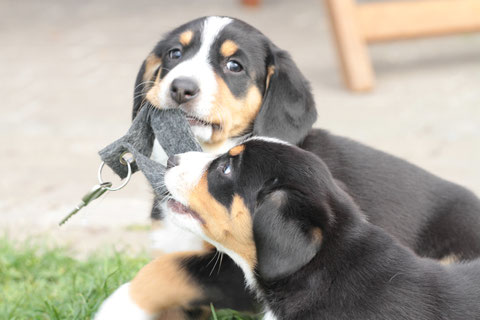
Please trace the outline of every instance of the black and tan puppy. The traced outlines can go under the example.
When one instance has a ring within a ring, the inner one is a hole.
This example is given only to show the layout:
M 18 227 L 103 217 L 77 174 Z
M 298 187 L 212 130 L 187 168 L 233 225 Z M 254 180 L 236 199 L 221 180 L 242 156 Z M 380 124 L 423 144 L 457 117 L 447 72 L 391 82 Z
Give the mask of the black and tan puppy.
M 265 319 L 418 319 L 480 319 L 480 261 L 446 266 L 428 258 L 420 258 L 382 229 L 367 222 L 363 214 L 347 193 L 338 186 L 326 166 L 318 157 L 297 147 L 271 139 L 253 138 L 218 157 L 202 153 L 185 153 L 172 159 L 165 179 L 166 185 L 172 196 L 165 204 L 168 219 L 195 233 L 232 258 L 244 273 L 248 286 L 256 291 L 268 310 Z
M 133 114 L 143 107 L 180 108 L 187 112 L 193 131 L 206 152 L 223 153 L 248 136 L 263 135 L 285 140 L 313 153 L 322 159 L 335 179 L 349 194 L 365 214 L 369 222 L 382 228 L 419 255 L 437 259 L 472 259 L 480 256 L 480 200 L 466 189 L 437 177 L 403 160 L 348 139 L 330 134 L 322 129 L 310 129 L 316 118 L 316 111 L 309 85 L 288 54 L 276 46 L 261 32 L 239 20 L 225 17 L 204 17 L 185 24 L 168 33 L 155 47 L 143 63 L 137 78 Z M 153 261 L 140 271 L 132 282 L 121 287 L 104 305 L 98 319 L 141 319 L 160 314 L 168 318 L 198 318 L 197 307 L 208 307 L 211 301 L 218 308 L 224 307 L 245 310 L 254 308 L 253 297 L 244 291 L 242 271 L 226 256 L 216 265 L 217 252 L 203 247 L 202 241 L 186 232 L 181 232 L 168 220 L 164 220 L 165 232 L 156 237 L 163 250 L 172 252 Z M 319 109 L 336 107 L 322 105 Z

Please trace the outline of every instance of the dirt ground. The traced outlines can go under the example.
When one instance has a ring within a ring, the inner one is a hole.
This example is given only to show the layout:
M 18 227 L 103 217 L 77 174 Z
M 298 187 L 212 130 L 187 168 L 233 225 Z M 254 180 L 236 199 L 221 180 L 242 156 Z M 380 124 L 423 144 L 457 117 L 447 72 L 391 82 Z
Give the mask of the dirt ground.
M 71 245 L 78 253 L 87 252 L 105 246 L 138 250 L 148 247 L 148 216 L 152 194 L 142 175 L 136 174 L 128 186 L 92 204 L 60 229 L 56 224 L 96 182 L 96 172 L 99 162 L 97 151 L 126 132 L 129 126 L 133 86 L 138 67 L 163 33 L 195 17 L 215 14 L 232 16 L 245 20 L 260 29 L 280 47 L 288 50 L 312 84 L 319 114 L 316 125 L 404 158 L 443 177 L 468 187 L 480 195 L 480 33 L 380 44 L 369 47 L 377 77 L 377 86 L 371 94 L 352 94 L 343 87 L 322 0 L 266 0 L 260 9 L 245 9 L 236 0 L 168 1 L 73 1 L 2 0 L 0 4 L 0 143 L 3 151 L 0 170 L 0 234 L 6 231 L 11 238 L 18 239 L 45 236 L 57 243 Z

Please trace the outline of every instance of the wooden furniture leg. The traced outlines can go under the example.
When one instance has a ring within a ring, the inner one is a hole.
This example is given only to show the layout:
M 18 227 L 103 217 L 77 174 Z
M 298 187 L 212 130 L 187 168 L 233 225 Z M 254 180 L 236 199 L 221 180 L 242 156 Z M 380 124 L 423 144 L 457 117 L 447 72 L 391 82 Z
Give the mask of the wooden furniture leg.
M 333 30 L 336 45 L 341 64 L 344 81 L 349 89 L 359 92 L 371 90 L 374 85 L 374 76 L 370 59 L 367 50 L 367 44 L 361 34 L 357 19 L 357 11 L 355 0 L 325 0 L 328 10 Z

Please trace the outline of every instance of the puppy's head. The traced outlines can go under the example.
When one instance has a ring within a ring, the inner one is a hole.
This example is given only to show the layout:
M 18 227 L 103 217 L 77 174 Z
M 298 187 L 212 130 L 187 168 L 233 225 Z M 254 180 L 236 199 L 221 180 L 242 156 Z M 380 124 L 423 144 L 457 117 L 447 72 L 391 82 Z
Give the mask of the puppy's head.
M 316 118 L 316 112 L 309 85 L 286 52 L 279 49 L 260 32 L 242 21 L 226 17 L 211 16 L 198 19 L 185 24 L 170 32 L 156 46 L 143 63 L 136 80 L 134 97 L 133 118 L 137 114 L 138 110 L 145 105 L 149 104 L 159 108 L 180 108 L 186 112 L 194 134 L 207 149 L 230 144 L 226 143 L 246 134 L 262 135 L 280 138 L 293 143 L 298 143 L 311 127 Z
M 341 192 L 334 182 L 328 170 L 321 160 L 312 154 L 290 144 L 269 138 L 252 138 L 217 157 L 210 154 L 192 152 L 178 155 L 171 159 L 165 177 L 165 183 L 171 195 L 170 199 L 164 204 L 167 217 L 179 225 L 196 233 L 230 256 L 240 265 L 244 272 L 248 283 L 255 284 L 255 272 L 263 279 L 275 279 L 291 274 L 309 262 L 316 254 L 322 245 L 324 233 L 334 221 L 335 200 Z

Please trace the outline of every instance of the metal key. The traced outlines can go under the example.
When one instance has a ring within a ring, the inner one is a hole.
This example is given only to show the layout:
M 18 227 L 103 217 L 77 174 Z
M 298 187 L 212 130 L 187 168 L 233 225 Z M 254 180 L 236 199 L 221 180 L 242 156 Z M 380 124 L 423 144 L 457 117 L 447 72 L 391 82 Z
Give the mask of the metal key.
M 97 199 L 101 196 L 112 186 L 112 182 L 104 182 L 93 187 L 93 189 L 89 192 L 82 198 L 80 203 L 59 223 L 59 226 L 63 225 L 63 224 L 79 211 L 93 201 Z

